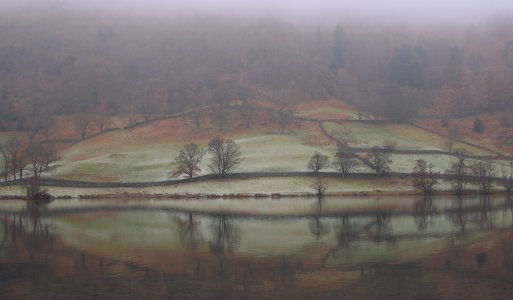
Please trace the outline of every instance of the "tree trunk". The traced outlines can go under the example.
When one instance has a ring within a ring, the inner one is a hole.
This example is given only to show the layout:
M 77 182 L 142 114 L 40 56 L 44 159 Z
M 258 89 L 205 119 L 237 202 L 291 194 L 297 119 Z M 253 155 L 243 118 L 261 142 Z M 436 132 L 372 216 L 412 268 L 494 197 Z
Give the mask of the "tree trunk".
M 197 129 L 200 129 L 201 125 L 200 127 L 200 117 L 199 112 L 196 112 L 195 115 L 195 122 Z

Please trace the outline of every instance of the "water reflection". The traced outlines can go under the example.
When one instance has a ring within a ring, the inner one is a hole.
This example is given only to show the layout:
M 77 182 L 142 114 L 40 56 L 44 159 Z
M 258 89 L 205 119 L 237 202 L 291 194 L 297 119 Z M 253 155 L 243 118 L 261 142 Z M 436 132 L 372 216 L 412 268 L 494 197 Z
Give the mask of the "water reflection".
M 210 214 L 200 211 L 164 210 L 150 206 L 131 210 L 95 208 L 63 210 L 50 206 L 27 206 L 17 211 L 1 212 L 3 228 L 0 240 L 0 297 L 8 290 L 37 291 L 40 286 L 51 286 L 44 298 L 50 299 L 70 286 L 80 286 L 76 290 L 67 292 L 67 297 L 118 298 L 122 295 L 129 298 L 171 298 L 274 299 L 293 298 L 320 299 L 324 298 L 385 299 L 413 298 L 409 291 L 418 291 L 418 298 L 456 298 L 467 289 L 469 278 L 476 286 L 499 299 L 507 299 L 513 292 L 513 201 L 511 197 L 498 198 L 486 197 L 443 199 L 425 197 L 410 200 L 407 205 L 392 209 L 380 202 L 363 210 L 354 208 L 335 211 L 336 203 L 329 199 L 308 199 L 312 214 L 300 216 L 244 216 L 220 213 Z M 486 299 L 479 292 L 464 299 Z M 11 298 L 34 298 L 22 293 Z M 21 272 L 12 272 L 20 266 L 25 269 Z M 431 285 L 433 289 L 425 289 L 425 284 Z
M 238 227 L 235 222 L 225 215 L 219 215 L 214 218 L 210 227 L 213 235 L 212 240 L 209 241 L 209 248 L 212 253 L 218 254 L 222 254 L 226 252 L 232 252 L 237 249 L 240 241 L 241 235 L 240 231 Z
M 504 208 L 503 210 L 505 214 L 509 212 L 511 216 L 512 221 L 511 226 L 512 228 L 513 226 L 513 197 L 508 195 L 508 196 L 505 197 L 504 204 Z M 504 220 L 504 215 L 503 218 Z
M 361 228 L 358 224 L 351 219 L 348 215 L 342 215 L 338 224 L 333 227 L 335 231 L 337 236 L 337 245 L 340 247 L 344 247 L 349 250 L 350 243 L 355 240 L 358 239 Z
M 413 209 L 415 216 L 415 220 L 417 227 L 419 231 L 423 231 L 427 229 L 429 225 L 433 225 L 434 219 L 433 217 L 438 213 L 437 208 L 433 203 L 433 200 L 431 196 L 423 196 L 422 198 L 415 200 Z
M 192 250 L 196 249 L 203 242 L 204 238 L 202 232 L 198 229 L 200 229 L 201 221 L 195 220 L 195 219 L 192 213 L 189 213 L 187 217 L 183 218 L 179 216 L 175 216 L 173 219 L 177 229 L 178 237 L 181 243 L 187 247 Z
M 312 219 L 308 222 L 308 226 L 310 231 L 317 239 L 321 239 L 325 235 L 329 234 L 330 230 L 330 225 L 322 220 L 321 216 L 323 212 L 323 208 L 327 205 L 325 199 L 321 194 L 317 198 L 315 203 L 313 204 L 315 213 Z
M 484 195 L 479 197 L 479 209 L 476 213 L 473 221 L 477 223 L 482 229 L 493 229 L 494 227 L 492 213 L 492 208 L 491 197 L 488 195 Z
M 3 213 L 2 224 L 3 230 L 2 230 L 0 246 L 0 272 L 0 284 L 7 274 L 2 271 L 8 272 L 7 278 L 12 276 L 16 278 L 22 276 L 28 270 L 35 268 L 45 269 L 48 265 L 48 254 L 53 250 L 54 238 L 50 233 L 49 224 L 43 222 L 41 217 L 46 209 L 46 205 L 32 202 L 27 202 L 24 210 L 17 213 Z M 3 270 L 2 263 L 7 258 L 8 261 L 18 262 L 23 261 L 25 263 L 5 264 L 6 270 Z
M 396 238 L 393 234 L 393 229 L 391 225 L 391 216 L 387 214 L 383 213 L 377 213 L 373 221 L 368 224 L 365 228 L 368 237 L 375 243 L 379 243 L 384 242 L 393 246 L 396 242 Z
M 457 233 L 460 237 L 466 234 L 466 226 L 469 218 L 469 214 L 465 212 L 464 205 L 464 201 L 462 196 L 456 196 L 456 198 L 452 200 L 452 205 L 451 209 L 447 213 L 448 217 L 452 222 L 458 229 Z

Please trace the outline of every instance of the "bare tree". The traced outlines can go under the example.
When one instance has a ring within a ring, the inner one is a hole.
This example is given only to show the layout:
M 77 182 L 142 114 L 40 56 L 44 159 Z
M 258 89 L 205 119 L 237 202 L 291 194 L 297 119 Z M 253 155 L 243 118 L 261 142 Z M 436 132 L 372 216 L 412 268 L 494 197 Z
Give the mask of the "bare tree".
M 364 113 L 362 108 L 361 107 L 357 107 L 357 112 L 358 120 L 361 121 L 363 119 L 363 115 Z
M 42 190 L 40 184 L 39 178 L 34 177 L 30 177 L 23 185 L 25 190 L 27 199 L 30 200 L 34 201 L 38 204 L 42 204 L 50 202 L 53 198 L 54 197 L 50 195 L 47 190 Z
M 139 110 L 146 124 L 147 123 L 150 121 L 150 120 L 155 109 L 154 105 L 151 103 L 146 101 L 139 106 Z
M 6 164 L 5 160 L 1 160 L 3 161 L 0 161 L 0 176 L 3 177 L 4 177 L 4 181 L 7 181 L 6 175 L 8 172 L 8 170 L 6 168 L 7 164 Z
M 513 189 L 513 161 L 510 161 L 509 166 L 509 173 L 506 169 L 504 163 L 501 166 L 501 171 L 502 179 L 501 184 L 504 189 L 505 192 L 510 193 Z
M 105 115 L 101 113 L 100 113 L 96 116 L 95 120 L 96 124 L 96 128 L 97 128 L 99 133 L 103 132 L 105 127 Z
M 27 199 L 34 200 L 36 199 L 41 190 L 40 185 L 38 178 L 32 177 L 33 178 L 29 178 L 25 184 L 24 187 L 26 193 Z
M 245 128 L 251 128 L 251 124 L 252 118 L 256 110 L 256 108 L 245 103 L 244 103 L 242 107 L 242 115 L 245 121 Z
M 9 174 L 10 170 L 10 159 L 8 151 L 3 147 L 2 146 L 1 151 L 3 159 L 2 164 L 2 169 L 4 180 L 5 181 L 9 180 L 8 179 Z
M 60 159 L 59 158 L 57 151 L 53 145 L 43 145 L 42 150 L 42 155 L 43 161 L 45 165 L 45 170 L 49 168 L 49 164 Z
M 447 137 L 447 141 L 449 153 L 452 153 L 453 151 L 454 144 L 455 144 L 460 134 L 460 131 L 458 126 L 457 125 L 453 125 L 449 127 L 449 129 Z
M 2 150 L 3 155 L 9 170 L 10 170 L 14 180 L 16 180 L 18 173 L 21 180 L 23 177 L 23 173 L 25 157 L 25 149 L 26 145 L 21 139 L 15 138 L 8 141 L 5 146 L 5 149 Z
M 213 117 L 214 121 L 217 123 L 218 127 L 219 130 L 223 130 L 228 114 L 225 108 L 221 107 L 220 108 L 215 111 L 214 110 Z
M 318 152 L 315 152 L 313 156 L 310 159 L 308 163 L 307 168 L 313 172 L 313 173 L 317 173 L 322 169 L 329 167 L 330 163 L 328 156 L 322 154 Z
M 352 171 L 360 164 L 359 160 L 356 155 L 350 152 L 344 151 L 343 149 L 339 149 L 335 155 L 333 163 L 333 167 L 334 167 L 339 170 L 340 173 L 344 176 L 348 174 Z
M 430 195 L 433 193 L 434 187 L 438 182 L 434 175 L 438 174 L 433 171 L 434 166 L 431 162 L 429 165 L 426 161 L 420 159 L 416 161 L 416 164 L 413 169 L 413 173 L 414 177 L 413 182 L 414 189 L 421 192 L 425 195 Z
M 199 111 L 195 111 L 194 114 L 194 121 L 197 129 L 200 129 L 201 127 L 201 122 L 200 124 L 201 116 L 201 115 Z
M 474 175 L 478 177 L 477 185 L 479 186 L 479 190 L 481 194 L 490 194 L 492 190 L 492 179 L 495 173 L 494 167 L 491 162 L 487 161 L 481 161 L 474 164 L 470 167 Z
M 456 158 L 454 162 L 452 163 L 450 167 L 445 173 L 449 175 L 448 179 L 450 183 L 452 188 L 457 195 L 461 195 L 465 189 L 467 184 L 468 168 L 466 162 L 470 153 L 466 150 L 462 148 L 456 148 L 453 152 Z
M 187 175 L 190 180 L 201 171 L 198 165 L 201 161 L 206 152 L 206 150 L 199 147 L 197 144 L 192 143 L 184 146 L 184 148 L 180 150 L 179 155 L 175 158 L 174 162 L 176 166 L 173 171 L 173 177 L 178 177 L 183 174 Z
M 375 146 L 371 149 L 371 150 L 367 158 L 369 167 L 375 171 L 376 175 L 378 175 L 378 176 L 387 172 L 390 170 L 390 166 L 389 166 L 392 162 L 391 155 L 388 153 L 383 152 L 383 150 Z
M 322 178 L 318 177 L 311 183 L 310 187 L 314 190 L 315 194 L 318 198 L 320 201 L 324 197 L 327 190 L 327 185 L 325 181 Z
M 292 112 L 284 109 L 282 109 L 277 113 L 276 117 L 276 121 L 278 124 L 280 128 L 280 133 L 282 133 L 283 135 L 284 132 L 288 127 L 292 120 Z
M 352 144 L 356 142 L 356 140 L 355 136 L 350 128 L 346 126 L 341 129 L 334 129 L 331 134 L 333 138 L 335 138 L 340 148 L 341 147 L 347 147 L 351 144 Z
M 28 162 L 33 173 L 33 177 L 38 178 L 42 175 L 41 174 L 49 168 L 49 164 L 54 161 L 58 159 L 54 148 L 51 146 L 42 145 L 41 143 L 30 143 L 25 151 L 25 155 Z
M 85 139 L 87 135 L 87 133 L 91 125 L 92 121 L 91 116 L 88 114 L 81 114 L 79 115 L 78 115 L 75 121 L 75 130 L 79 132 L 81 139 Z
M 225 175 L 231 172 L 240 165 L 243 160 L 241 153 L 240 148 L 233 140 L 229 139 L 226 140 L 220 137 L 216 137 L 209 142 L 208 149 L 209 153 L 212 155 L 211 162 L 209 166 L 210 169 L 214 174 Z
M 20 180 L 23 179 L 24 172 L 25 170 L 25 166 L 27 159 L 27 158 L 25 150 L 26 144 L 23 144 L 21 153 L 20 154 L 18 157 L 17 166 L 19 174 L 19 178 Z
M 45 151 L 40 143 L 31 143 L 27 148 L 26 153 L 28 161 L 29 162 L 33 172 L 33 174 L 35 178 L 39 178 L 44 169 L 45 169 L 46 165 L 43 153 Z

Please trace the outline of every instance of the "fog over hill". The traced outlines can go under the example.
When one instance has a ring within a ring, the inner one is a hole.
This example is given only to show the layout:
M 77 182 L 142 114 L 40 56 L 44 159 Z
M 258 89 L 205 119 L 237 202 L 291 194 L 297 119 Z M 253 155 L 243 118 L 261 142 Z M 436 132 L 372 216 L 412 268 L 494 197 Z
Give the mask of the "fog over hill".
M 0 128 L 28 129 L 38 119 L 55 115 L 80 112 L 117 114 L 150 111 L 156 113 L 171 113 L 212 103 L 225 104 L 233 100 L 264 99 L 282 105 L 319 99 L 334 98 L 351 103 L 378 118 L 384 116 L 399 120 L 408 120 L 417 116 L 420 110 L 444 111 L 450 115 L 510 109 L 513 95 L 513 24 L 511 16 L 513 2 L 504 0 L 478 1 L 417 1 L 393 0 L 384 2 L 376 0 L 261 1 L 211 0 L 175 1 L 153 0 L 100 1 L 42 0 L 3 0 L 0 4 Z
M 179 1 L 175 0 L 117 0 L 111 1 L 89 0 L 4 0 L 2 6 L 11 6 L 25 8 L 47 6 L 53 9 L 66 8 L 82 8 L 86 7 L 101 12 L 107 10 L 121 11 L 127 13 L 171 14 L 176 12 L 215 13 L 221 13 L 229 15 L 254 16 L 265 16 L 301 20 L 320 21 L 333 20 L 344 17 L 352 17 L 383 20 L 397 20 L 421 22 L 436 24 L 449 21 L 470 23 L 483 20 L 491 16 L 513 11 L 513 2 L 506 0 L 490 0 L 486 1 L 476 0 L 437 0 L 425 1 L 391 0 L 386 1 L 376 0 L 282 0 L 278 1 L 268 0 L 200 0 Z

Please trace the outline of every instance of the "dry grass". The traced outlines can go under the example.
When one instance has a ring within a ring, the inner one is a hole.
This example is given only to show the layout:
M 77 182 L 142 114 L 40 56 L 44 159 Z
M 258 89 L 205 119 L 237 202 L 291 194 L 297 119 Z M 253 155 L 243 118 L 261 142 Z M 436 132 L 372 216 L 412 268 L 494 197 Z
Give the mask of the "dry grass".
M 473 143 L 490 149 L 496 151 L 511 155 L 513 155 L 513 146 L 503 145 L 502 140 L 502 134 L 505 129 L 501 127 L 499 120 L 501 114 L 496 114 L 492 115 L 487 113 L 484 113 L 477 116 L 482 120 L 485 128 L 485 132 L 481 134 L 473 131 L 473 123 L 476 117 L 470 117 L 461 119 L 451 120 L 450 119 L 448 127 L 443 127 L 441 120 L 422 120 L 418 121 L 418 124 L 423 127 L 433 130 L 443 135 L 448 135 L 450 126 L 458 126 L 460 133 L 459 138 L 467 142 Z
M 289 178 L 285 177 L 273 178 L 262 177 L 264 178 L 221 180 L 212 180 L 169 186 L 163 186 L 143 188 L 79 188 L 57 187 L 46 187 L 51 195 L 58 196 L 68 196 L 77 197 L 80 195 L 98 195 L 117 194 L 122 195 L 123 193 L 138 194 L 166 194 L 185 195 L 189 194 L 204 195 L 250 195 L 261 194 L 265 195 L 276 194 L 309 194 L 313 193 L 311 186 L 315 179 L 308 177 L 297 177 Z M 408 193 L 412 191 L 411 180 L 407 179 L 346 179 L 326 178 L 325 182 L 328 188 L 327 193 L 334 194 L 373 193 Z M 18 186 L 5 186 L 0 188 L 0 196 L 9 195 L 23 195 L 23 190 Z
M 294 109 L 296 115 L 304 117 L 315 118 L 320 120 L 335 119 L 358 119 L 357 110 L 352 106 L 339 100 L 333 99 L 326 99 L 324 100 L 318 100 L 312 101 L 298 105 Z
M 171 163 L 177 153 L 185 144 L 194 142 L 205 148 L 211 138 L 218 136 L 235 140 L 241 147 L 244 159 L 239 171 L 257 172 L 262 171 L 306 171 L 307 161 L 316 150 L 329 154 L 334 151 L 334 145 L 322 133 L 318 123 L 314 122 L 293 123 L 285 130 L 284 134 L 280 134 L 277 125 L 269 123 L 265 113 L 256 116 L 251 128 L 240 127 L 241 117 L 236 111 L 231 111 L 227 125 L 234 126 L 228 130 L 219 130 L 211 127 L 213 121 L 208 114 L 201 117 L 203 129 L 197 129 L 192 117 L 186 117 L 157 121 L 130 129 L 110 132 L 88 139 L 74 145 L 62 153 L 60 161 L 56 162 L 52 171 L 45 175 L 57 178 L 90 181 L 128 182 L 139 181 L 158 181 L 167 180 L 172 167 Z M 204 175 L 208 168 L 208 155 L 200 165 Z

